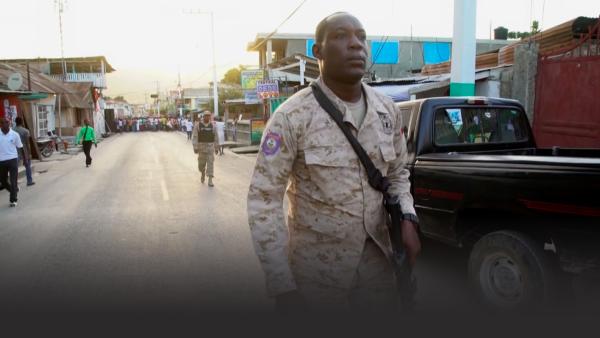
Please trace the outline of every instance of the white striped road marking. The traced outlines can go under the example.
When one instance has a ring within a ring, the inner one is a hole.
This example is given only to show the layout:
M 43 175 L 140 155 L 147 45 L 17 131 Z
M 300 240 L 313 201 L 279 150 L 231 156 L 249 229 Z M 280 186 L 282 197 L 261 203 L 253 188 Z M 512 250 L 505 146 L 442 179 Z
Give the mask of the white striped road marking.
M 161 187 L 163 199 L 165 201 L 169 201 L 169 194 L 167 189 L 165 180 L 163 178 L 161 181 Z

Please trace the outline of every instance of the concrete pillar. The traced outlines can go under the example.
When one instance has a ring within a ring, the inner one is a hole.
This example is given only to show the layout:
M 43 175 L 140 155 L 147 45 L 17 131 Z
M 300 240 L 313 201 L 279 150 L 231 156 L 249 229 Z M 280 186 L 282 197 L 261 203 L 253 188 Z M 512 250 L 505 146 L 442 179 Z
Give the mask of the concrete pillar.
M 513 75 L 513 71 L 512 67 L 502 70 L 500 75 L 501 87 L 500 94 L 502 98 L 512 98 L 512 87 Z
M 521 44 L 516 47 L 514 59 L 511 97 L 517 100 L 522 104 L 526 111 L 530 124 L 533 124 L 534 114 L 535 92 L 535 84 L 537 72 L 539 46 L 536 42 L 531 44 Z
M 267 66 L 272 63 L 272 40 L 268 39 L 270 40 L 267 40 L 267 52 L 266 59 L 267 65 L 264 66 Z
M 454 25 L 452 51 L 452 62 L 451 73 L 450 96 L 471 96 L 475 95 L 475 68 L 476 46 L 476 0 L 454 0 Z
M 302 58 L 299 60 L 300 78 L 300 84 L 302 87 L 305 83 L 305 74 L 306 60 Z

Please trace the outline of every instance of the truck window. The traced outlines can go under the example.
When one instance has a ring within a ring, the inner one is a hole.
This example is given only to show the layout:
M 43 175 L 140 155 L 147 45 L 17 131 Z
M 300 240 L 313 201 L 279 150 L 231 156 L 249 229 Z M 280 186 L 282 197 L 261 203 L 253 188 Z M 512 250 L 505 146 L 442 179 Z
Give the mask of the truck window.
M 437 111 L 435 116 L 434 131 L 435 141 L 436 145 L 469 144 L 496 143 L 510 143 L 527 141 L 528 130 L 526 124 L 527 122 L 520 111 L 504 108 L 445 108 Z

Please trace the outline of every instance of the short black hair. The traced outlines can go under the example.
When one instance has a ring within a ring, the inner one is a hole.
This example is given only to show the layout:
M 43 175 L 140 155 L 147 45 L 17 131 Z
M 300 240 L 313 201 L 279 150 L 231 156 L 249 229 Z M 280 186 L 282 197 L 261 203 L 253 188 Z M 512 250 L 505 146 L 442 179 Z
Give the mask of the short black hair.
M 351 15 L 350 13 L 346 12 L 336 12 L 327 16 L 321 20 L 318 24 L 316 28 L 315 36 L 316 40 L 315 42 L 318 43 L 322 42 L 324 39 L 327 27 L 328 27 L 329 19 L 334 16 L 343 14 L 344 15 Z
M 22 117 L 16 117 L 15 121 L 16 125 L 21 125 L 23 124 L 23 120 Z

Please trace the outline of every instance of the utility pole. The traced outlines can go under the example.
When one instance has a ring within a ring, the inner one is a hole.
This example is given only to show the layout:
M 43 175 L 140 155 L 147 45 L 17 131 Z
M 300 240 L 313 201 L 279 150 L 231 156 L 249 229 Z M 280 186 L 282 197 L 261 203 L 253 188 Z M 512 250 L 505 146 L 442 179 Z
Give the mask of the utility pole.
M 66 80 L 66 65 L 64 57 L 63 29 L 62 18 L 63 13 L 65 5 L 63 0 L 55 0 L 55 5 L 58 9 L 59 21 L 60 47 L 61 51 L 61 59 L 62 73 L 63 71 L 62 77 L 62 81 L 65 82 Z M 62 138 L 62 127 L 61 123 L 62 107 L 61 97 L 62 93 L 58 93 L 58 136 Z
M 218 94 L 218 85 L 216 71 L 216 58 L 215 45 L 214 22 L 214 15 L 212 11 L 210 12 L 211 22 L 211 35 L 212 47 L 213 69 L 213 87 L 214 109 L 214 114 L 217 118 L 219 116 L 219 112 L 218 101 L 219 101 Z
M 182 117 L 183 113 L 182 91 L 181 81 L 181 77 L 180 68 L 178 71 L 178 83 L 177 87 L 178 93 L 178 102 L 179 117 Z
M 157 115 L 160 116 L 160 83 L 161 82 L 157 81 L 156 99 L 157 109 Z
M 62 15 L 63 15 L 65 4 L 64 5 L 64 0 L 55 0 L 55 4 L 58 8 L 59 22 L 60 45 L 61 51 L 61 59 L 63 74 L 63 83 L 66 79 L 66 64 L 64 58 L 64 53 L 63 32 Z
M 213 92 L 214 116 L 219 116 L 219 111 L 218 104 L 219 100 L 218 93 L 218 86 L 216 70 L 216 54 L 214 26 L 214 13 L 211 11 L 206 11 L 195 10 L 191 11 L 187 11 L 186 14 L 209 14 L 211 22 L 211 33 L 212 55 L 213 81 Z
M 471 96 L 475 95 L 475 68 L 476 46 L 476 37 L 475 33 L 476 23 L 476 0 L 454 0 L 454 29 L 453 34 L 452 57 L 450 92 L 450 96 Z

